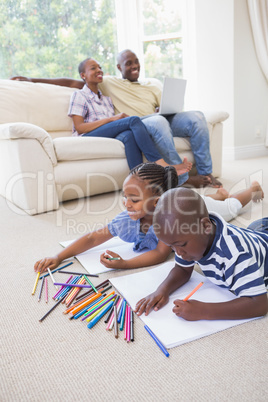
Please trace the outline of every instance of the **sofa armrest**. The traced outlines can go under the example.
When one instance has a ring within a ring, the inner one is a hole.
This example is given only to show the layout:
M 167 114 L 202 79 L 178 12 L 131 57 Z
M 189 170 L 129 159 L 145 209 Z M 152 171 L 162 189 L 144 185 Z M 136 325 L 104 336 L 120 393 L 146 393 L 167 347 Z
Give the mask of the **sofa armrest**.
M 227 112 L 223 111 L 203 111 L 205 117 L 207 122 L 211 124 L 212 125 L 216 125 L 214 124 L 220 123 L 228 119 L 229 115 Z
M 43 129 L 35 125 L 28 123 L 8 123 L 4 124 L 0 124 L 0 140 L 5 140 L 28 139 L 34 139 L 38 141 L 43 148 L 50 160 L 53 166 L 57 166 L 57 160 L 53 145 L 52 139 L 48 133 Z

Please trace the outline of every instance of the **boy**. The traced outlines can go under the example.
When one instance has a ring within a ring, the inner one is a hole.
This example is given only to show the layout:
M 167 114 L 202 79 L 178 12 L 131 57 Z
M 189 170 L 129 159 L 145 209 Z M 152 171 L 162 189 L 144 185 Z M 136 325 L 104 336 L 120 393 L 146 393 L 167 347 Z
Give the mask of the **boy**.
M 176 315 L 188 320 L 243 319 L 266 315 L 268 308 L 266 287 L 268 283 L 268 233 L 239 228 L 227 223 L 218 215 L 214 213 L 209 214 L 203 200 L 196 192 L 186 188 L 176 188 L 165 193 L 159 200 L 154 213 L 154 229 L 157 236 L 161 241 L 170 246 L 175 252 L 175 266 L 164 281 L 155 292 L 137 302 L 135 310 L 139 316 L 144 312 L 147 316 L 152 308 L 156 311 L 166 304 L 171 293 L 190 279 L 195 263 L 199 265 L 205 275 L 214 283 L 235 293 L 240 298 L 222 303 L 206 303 L 191 299 L 190 301 L 175 300 L 173 311 Z

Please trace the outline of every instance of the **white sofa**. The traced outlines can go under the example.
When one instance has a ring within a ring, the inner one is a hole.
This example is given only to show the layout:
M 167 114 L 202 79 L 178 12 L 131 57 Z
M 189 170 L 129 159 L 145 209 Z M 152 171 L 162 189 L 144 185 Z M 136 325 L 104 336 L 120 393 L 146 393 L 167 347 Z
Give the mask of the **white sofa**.
M 37 214 L 57 209 L 62 201 L 85 197 L 121 189 L 123 182 L 129 171 L 122 142 L 113 139 L 97 138 L 76 138 L 71 136 L 72 121 L 67 115 L 68 106 L 71 94 L 75 89 L 45 84 L 7 80 L 0 80 L 0 162 L 1 166 L 0 193 L 6 199 L 31 215 Z M 216 177 L 221 175 L 222 151 L 222 121 L 228 118 L 228 114 L 224 112 L 205 113 L 210 134 L 212 161 L 213 159 L 213 173 Z M 175 145 L 181 157 L 187 156 L 189 160 L 194 161 L 188 140 L 175 138 Z

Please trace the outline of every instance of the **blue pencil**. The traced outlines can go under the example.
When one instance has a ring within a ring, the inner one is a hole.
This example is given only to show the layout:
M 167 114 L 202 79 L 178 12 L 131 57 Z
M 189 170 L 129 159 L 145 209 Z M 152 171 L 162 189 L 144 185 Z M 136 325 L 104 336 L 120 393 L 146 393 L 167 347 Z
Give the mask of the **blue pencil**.
M 122 316 L 124 303 L 125 299 L 123 299 L 123 302 L 122 302 L 118 316 L 117 322 L 120 323 L 121 322 L 121 318 Z
M 72 262 L 69 263 L 63 266 L 52 271 L 50 272 L 53 274 L 55 272 L 62 270 L 62 269 L 67 267 L 72 264 L 74 263 Z M 46 274 L 45 274 L 41 276 L 40 277 L 39 279 L 45 278 L 45 277 L 49 276 L 49 273 L 48 273 Z
M 144 327 L 151 336 L 158 346 L 166 356 L 167 357 L 169 357 L 169 353 L 155 335 L 146 324 Z
M 113 301 L 110 301 L 110 302 L 95 318 L 91 320 L 87 326 L 88 328 L 92 328 L 106 313 L 112 306 L 113 305 Z

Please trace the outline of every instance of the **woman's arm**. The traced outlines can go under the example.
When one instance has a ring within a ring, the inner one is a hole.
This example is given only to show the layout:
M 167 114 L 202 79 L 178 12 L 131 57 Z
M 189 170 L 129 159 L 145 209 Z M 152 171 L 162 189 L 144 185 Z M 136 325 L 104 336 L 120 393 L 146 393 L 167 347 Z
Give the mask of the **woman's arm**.
M 109 268 L 128 269 L 144 267 L 158 264 L 165 261 L 169 255 L 171 253 L 172 249 L 164 244 L 163 242 L 159 241 L 157 247 L 154 249 L 139 255 L 138 256 L 127 260 L 122 258 L 117 254 L 109 250 L 105 253 L 102 254 L 100 260 L 102 264 Z M 109 260 L 108 257 L 110 256 L 114 258 L 119 258 L 119 260 Z
M 74 126 L 78 134 L 82 134 L 93 131 L 94 130 L 110 122 L 121 119 L 125 117 L 127 117 L 127 115 L 123 113 L 120 113 L 120 114 L 106 118 L 102 119 L 92 122 L 84 122 L 84 118 L 81 116 L 77 115 L 73 115 L 71 116 L 73 121 Z
M 112 238 L 113 237 L 109 231 L 107 226 L 102 229 L 92 232 L 83 236 L 74 242 L 64 249 L 54 257 L 47 257 L 40 260 L 35 263 L 34 268 L 35 272 L 43 272 L 49 268 L 53 269 L 57 267 L 62 261 L 66 259 L 76 255 L 82 253 L 87 250 L 97 246 Z
M 82 89 L 85 84 L 84 81 L 80 80 L 76 80 L 71 78 L 33 78 L 21 76 L 15 76 L 10 78 L 12 80 L 23 81 L 27 81 L 35 83 L 44 83 L 56 85 L 69 87 L 74 88 Z

